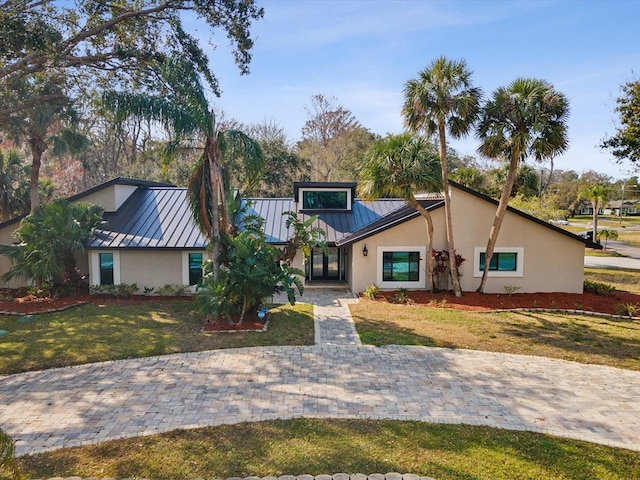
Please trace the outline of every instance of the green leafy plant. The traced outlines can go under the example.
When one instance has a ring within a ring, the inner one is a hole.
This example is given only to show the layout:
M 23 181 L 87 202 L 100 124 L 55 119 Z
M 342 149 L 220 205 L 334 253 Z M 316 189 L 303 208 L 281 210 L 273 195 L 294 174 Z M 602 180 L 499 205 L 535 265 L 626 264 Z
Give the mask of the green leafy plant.
M 583 291 L 593 293 L 600 295 L 608 295 L 614 292 L 616 288 L 611 285 L 604 283 L 585 279 L 583 283 Z
M 0 428 L 0 474 L 4 471 L 10 474 L 10 478 L 17 479 L 21 477 L 15 464 L 15 444 L 11 438 L 4 430 Z
M 116 297 L 127 298 L 129 297 L 138 291 L 138 287 L 136 283 L 132 284 L 104 285 L 91 285 L 88 292 L 92 295 L 99 295 Z
M 410 298 L 409 294 L 409 290 L 406 288 L 400 288 L 396 290 L 396 291 L 393 298 L 393 303 L 404 304 L 412 304 L 414 303 L 412 299 Z
M 379 287 L 378 286 L 374 284 L 375 285 L 369 285 L 365 290 L 362 295 L 365 298 L 370 299 L 374 299 L 379 295 L 380 291 Z
M 201 313 L 208 316 L 225 318 L 229 323 L 233 323 L 232 315 L 239 314 L 238 324 L 242 323 L 247 312 L 256 311 L 265 299 L 279 292 L 286 292 L 290 304 L 295 305 L 295 291 L 301 294 L 304 289 L 301 278 L 304 274 L 301 270 L 290 267 L 287 263 L 278 261 L 281 255 L 280 250 L 268 244 L 263 233 L 259 231 L 243 231 L 235 237 L 225 236 L 226 249 L 225 262 L 221 267 L 217 277 L 213 275 L 211 264 L 205 262 L 205 274 L 196 294 Z
M 17 278 L 33 281 L 39 289 L 45 282 L 58 285 L 71 282 L 76 283 L 77 270 L 75 253 L 83 248 L 83 240 L 92 237 L 95 228 L 102 222 L 102 209 L 96 206 L 82 203 L 74 204 L 63 199 L 59 199 L 39 207 L 22 221 L 15 233 L 19 243 L 10 245 L 0 245 L 0 255 L 5 255 L 12 262 L 12 268 L 2 277 L 6 280 Z
M 618 315 L 633 317 L 640 312 L 640 304 L 634 303 L 622 303 L 614 305 L 614 312 Z
M 314 248 L 319 247 L 326 251 L 327 247 L 326 240 L 326 233 L 321 227 L 312 227 L 313 223 L 317 221 L 319 215 L 314 215 L 304 220 L 298 219 L 297 213 L 293 211 L 287 211 L 282 214 L 287 216 L 286 225 L 286 229 L 293 229 L 293 234 L 288 240 L 283 251 L 282 259 L 290 265 L 293 261 L 298 250 L 302 250 L 305 260 L 309 258 Z
M 185 285 L 178 285 L 166 284 L 156 290 L 157 295 L 164 296 L 171 296 L 180 297 L 186 295 L 189 291 L 189 287 Z
M 146 287 L 146 285 L 143 289 L 143 295 L 151 295 L 155 289 L 154 287 Z

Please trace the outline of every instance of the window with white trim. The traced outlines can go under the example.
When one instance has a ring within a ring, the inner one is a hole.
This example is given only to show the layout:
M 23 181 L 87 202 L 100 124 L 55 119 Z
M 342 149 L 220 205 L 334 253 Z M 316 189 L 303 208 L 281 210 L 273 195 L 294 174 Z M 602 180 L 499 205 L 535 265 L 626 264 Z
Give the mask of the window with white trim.
M 426 276 L 425 265 L 426 247 L 418 246 L 405 246 L 399 247 L 393 246 L 383 247 L 385 246 L 377 247 L 377 285 L 382 288 L 424 288 Z
M 524 255 L 524 248 L 520 247 L 496 247 L 490 261 L 488 277 L 523 277 Z M 477 246 L 474 250 L 474 277 L 481 277 L 484 271 L 486 258 L 485 252 L 486 248 Z

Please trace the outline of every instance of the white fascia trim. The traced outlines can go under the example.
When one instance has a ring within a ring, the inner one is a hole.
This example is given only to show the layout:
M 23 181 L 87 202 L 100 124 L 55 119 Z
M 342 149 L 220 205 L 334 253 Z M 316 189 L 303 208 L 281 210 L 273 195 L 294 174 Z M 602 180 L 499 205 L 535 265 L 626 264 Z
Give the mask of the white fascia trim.
M 517 253 L 517 264 L 516 271 L 488 271 L 488 277 L 516 278 L 520 278 L 524 277 L 524 247 L 494 247 L 494 253 Z M 474 247 L 474 257 L 473 278 L 481 278 L 484 272 L 480 270 L 480 254 L 486 252 L 486 247 Z
M 347 210 L 352 210 L 352 190 L 349 188 L 328 188 L 318 187 L 316 188 L 300 188 L 299 193 L 300 205 L 299 210 L 303 210 L 302 206 L 304 205 L 304 192 L 347 192 Z M 330 211 L 333 210 L 342 211 L 342 209 L 317 209 L 320 210 L 326 210 Z
M 420 289 L 426 287 L 426 261 L 426 246 L 378 246 L 376 254 L 377 255 L 376 274 L 376 285 L 380 288 L 398 289 L 399 288 Z M 420 259 L 419 268 L 419 281 L 414 281 L 399 282 L 391 281 L 383 281 L 383 253 L 386 252 L 419 252 Z

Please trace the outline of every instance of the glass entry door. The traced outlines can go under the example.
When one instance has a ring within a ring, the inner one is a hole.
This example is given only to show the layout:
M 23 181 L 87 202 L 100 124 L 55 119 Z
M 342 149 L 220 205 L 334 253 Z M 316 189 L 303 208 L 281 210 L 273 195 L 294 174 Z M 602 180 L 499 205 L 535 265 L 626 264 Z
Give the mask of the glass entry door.
M 321 248 L 315 248 L 312 253 L 311 260 L 311 281 L 316 280 L 340 280 L 340 253 L 338 247 L 328 247 L 326 255 Z

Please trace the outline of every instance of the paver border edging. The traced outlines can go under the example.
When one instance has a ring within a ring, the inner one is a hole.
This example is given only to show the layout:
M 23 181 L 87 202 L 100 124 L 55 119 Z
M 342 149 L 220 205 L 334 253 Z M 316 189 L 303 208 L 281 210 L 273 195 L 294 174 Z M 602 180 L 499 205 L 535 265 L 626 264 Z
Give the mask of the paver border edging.
M 61 307 L 48 309 L 44 310 L 40 310 L 35 312 L 22 312 L 4 311 L 0 311 L 0 315 L 22 316 L 35 315 L 43 314 L 52 313 L 63 311 L 85 305 L 89 303 L 88 301 L 82 301 L 77 303 Z

